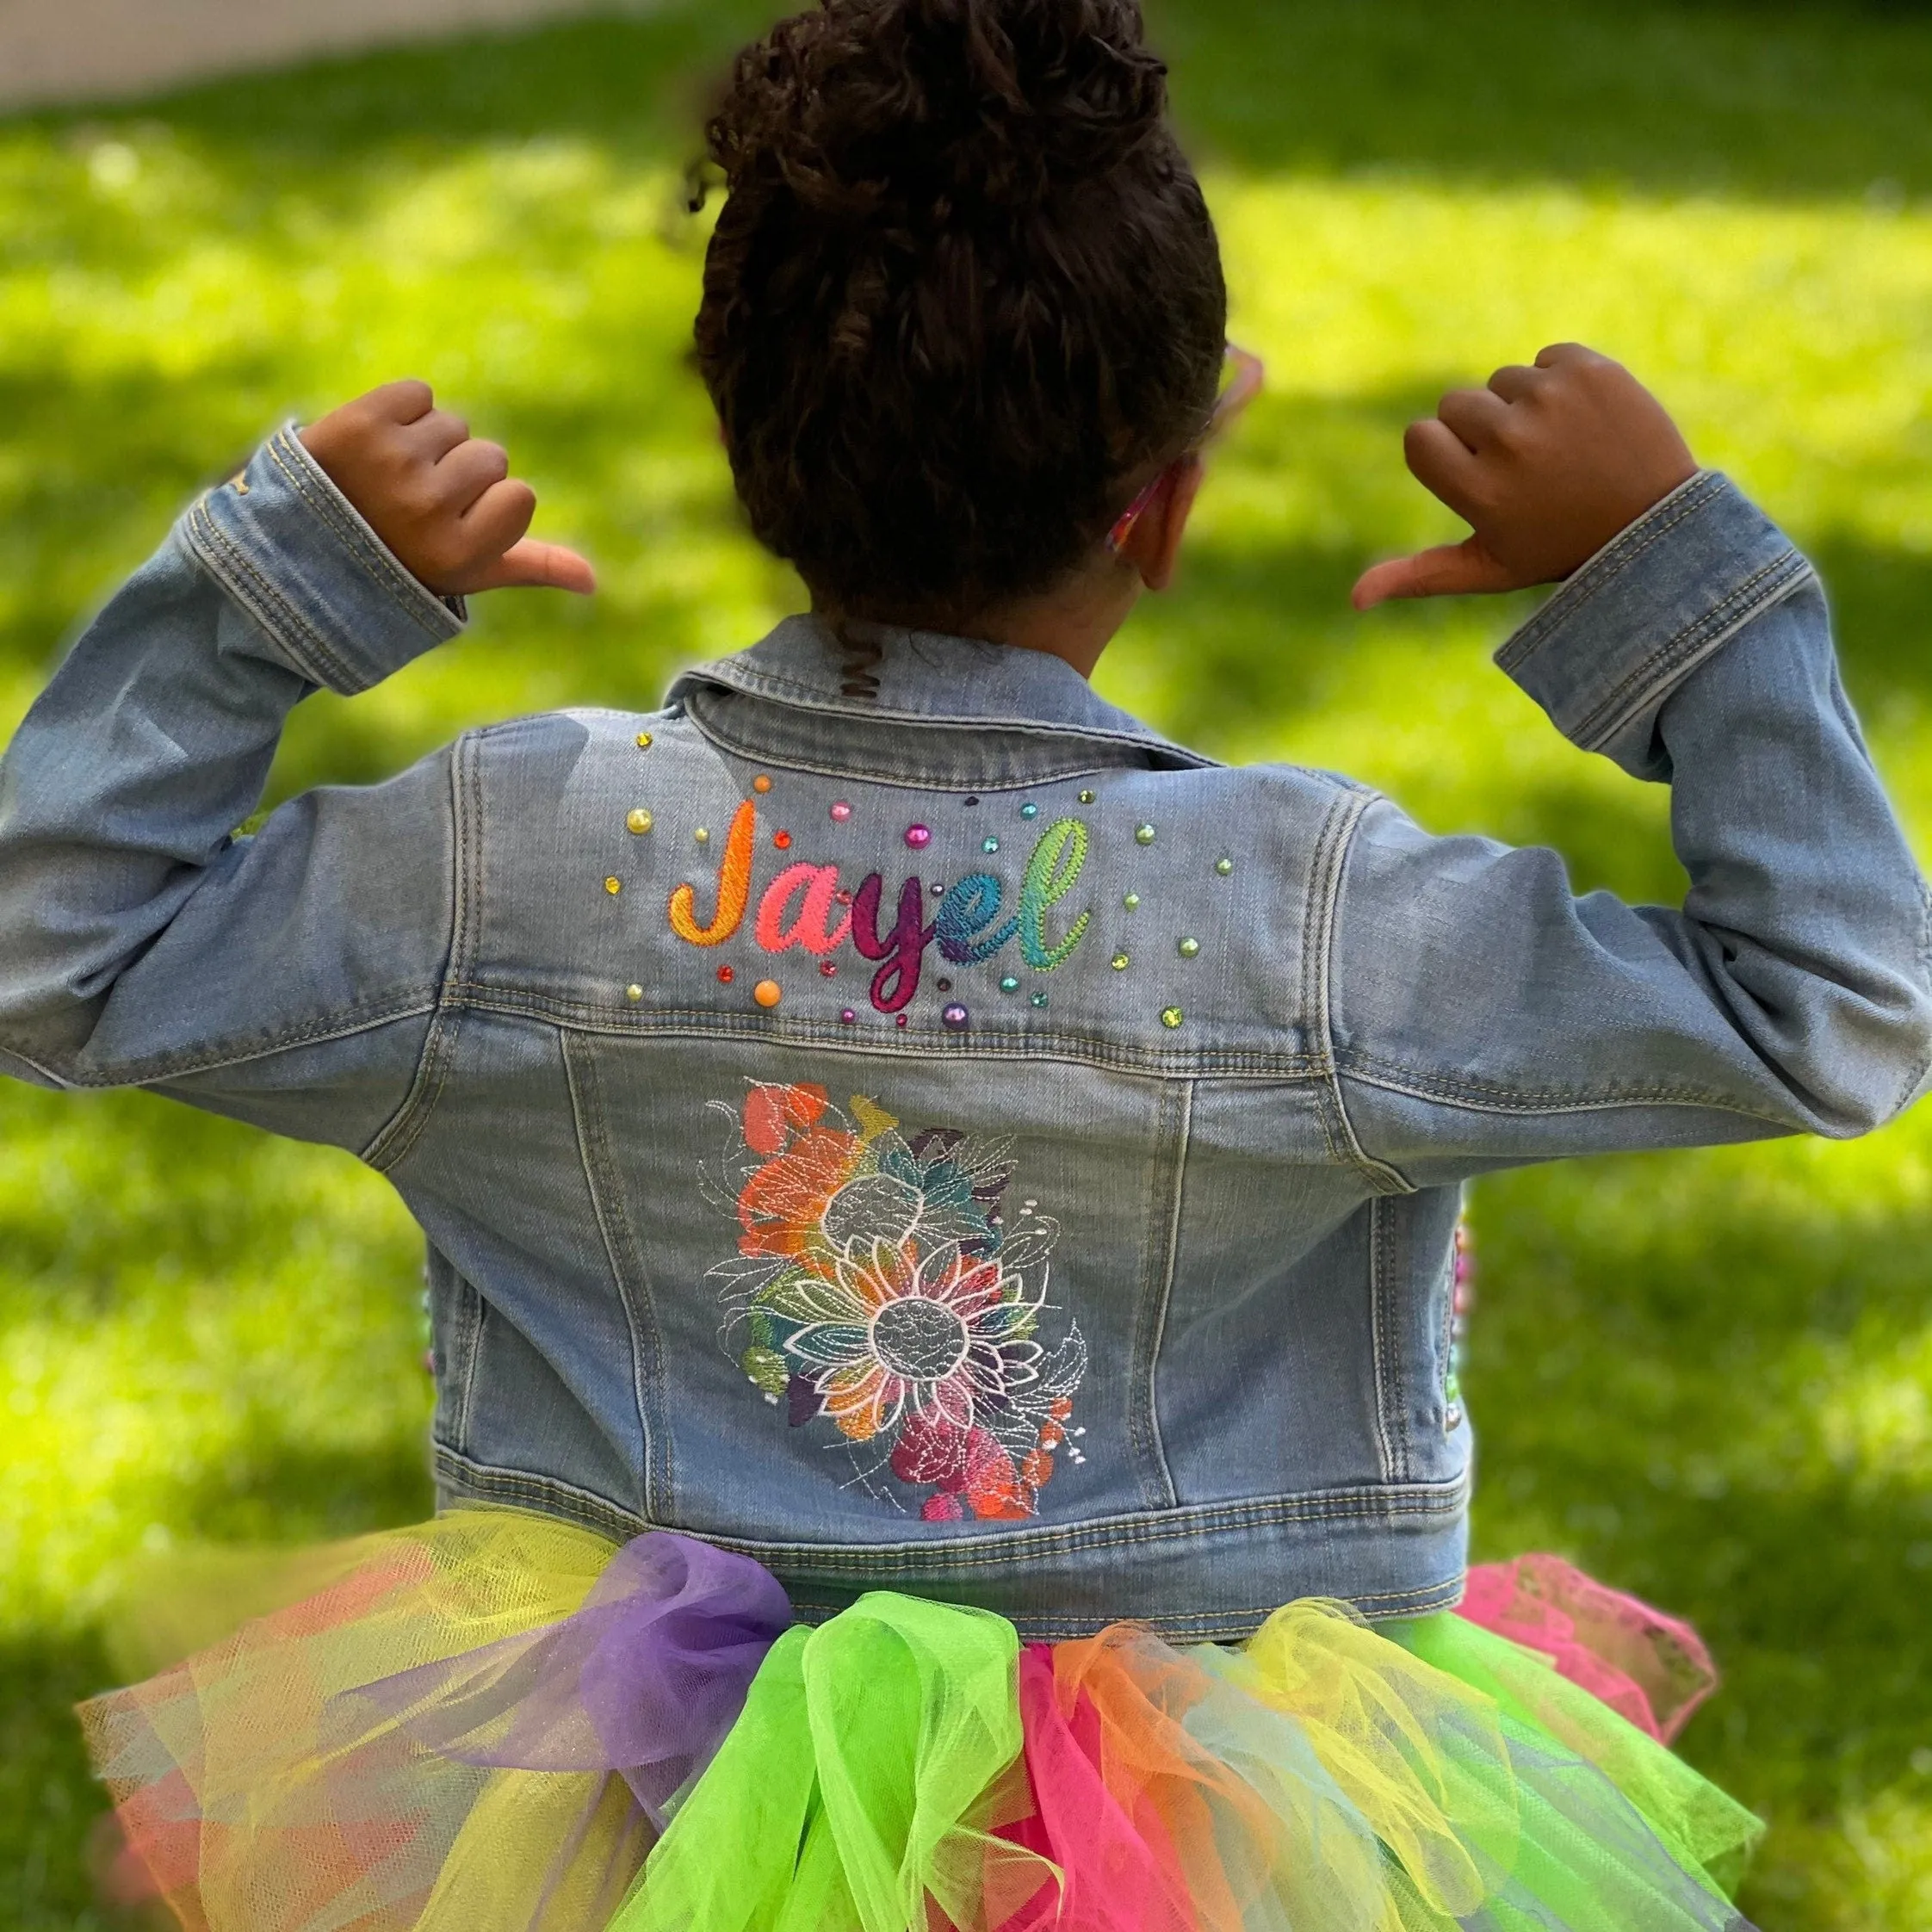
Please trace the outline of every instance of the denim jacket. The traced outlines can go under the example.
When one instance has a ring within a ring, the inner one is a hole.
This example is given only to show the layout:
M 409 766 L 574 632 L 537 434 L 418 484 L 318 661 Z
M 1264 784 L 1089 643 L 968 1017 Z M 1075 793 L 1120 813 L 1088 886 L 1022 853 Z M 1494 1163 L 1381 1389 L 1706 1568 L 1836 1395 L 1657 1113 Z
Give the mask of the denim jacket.
M 1574 1154 L 1870 1129 L 1925 1088 L 1932 1047 L 1929 900 L 1838 683 L 1823 593 L 1805 560 L 1719 475 L 1701 474 L 1616 538 L 1504 646 L 1498 661 L 1576 744 L 1673 789 L 1673 833 L 1693 887 L 1681 910 L 1573 895 L 1555 853 L 1426 833 L 1383 796 L 1339 776 L 1280 765 L 1229 769 L 1154 734 L 1050 656 L 911 632 L 840 641 L 809 616 L 677 680 L 660 713 L 562 712 L 474 731 L 387 783 L 300 796 L 243 837 L 288 710 L 315 687 L 357 692 L 456 632 L 462 616 L 410 578 L 286 430 L 198 503 L 74 646 L 0 765 L 0 1068 L 53 1087 L 134 1085 L 355 1154 L 392 1181 L 427 1233 L 436 1354 L 435 1469 L 445 1505 L 486 1498 L 560 1513 L 620 1537 L 661 1525 L 748 1552 L 777 1571 L 808 1619 L 883 1585 L 992 1607 L 1043 1638 L 1131 1615 L 1175 1636 L 1236 1636 L 1286 1598 L 1319 1593 L 1390 1616 L 1452 1602 L 1464 1567 L 1471 1431 L 1449 1379 L 1450 1274 L 1460 1183 L 1485 1169 Z

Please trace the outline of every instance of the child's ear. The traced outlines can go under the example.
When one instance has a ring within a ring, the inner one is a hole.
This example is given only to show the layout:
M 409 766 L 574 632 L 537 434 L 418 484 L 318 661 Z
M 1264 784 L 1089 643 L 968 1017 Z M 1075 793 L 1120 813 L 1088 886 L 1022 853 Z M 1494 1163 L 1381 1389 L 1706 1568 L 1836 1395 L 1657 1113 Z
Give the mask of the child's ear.
M 1169 467 L 1163 486 L 1130 533 L 1126 550 L 1149 590 L 1159 591 L 1167 588 L 1174 578 L 1184 535 L 1204 474 L 1204 467 L 1199 455 L 1190 453 Z

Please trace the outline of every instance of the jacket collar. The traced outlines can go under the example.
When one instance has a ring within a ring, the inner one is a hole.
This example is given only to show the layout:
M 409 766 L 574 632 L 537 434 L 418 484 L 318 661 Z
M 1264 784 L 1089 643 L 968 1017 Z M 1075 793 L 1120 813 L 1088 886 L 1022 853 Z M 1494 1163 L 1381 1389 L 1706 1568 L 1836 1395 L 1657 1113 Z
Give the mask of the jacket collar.
M 803 614 L 786 618 L 758 645 L 684 672 L 671 685 L 666 703 L 687 705 L 708 692 L 734 692 L 795 711 L 833 715 L 864 725 L 922 728 L 945 734 L 986 730 L 1077 740 L 1115 748 L 1114 762 L 1199 769 L 1216 762 L 1162 737 L 1129 713 L 1103 700 L 1072 666 L 1049 653 L 927 632 L 873 625 L 848 626 L 849 647 L 820 617 Z

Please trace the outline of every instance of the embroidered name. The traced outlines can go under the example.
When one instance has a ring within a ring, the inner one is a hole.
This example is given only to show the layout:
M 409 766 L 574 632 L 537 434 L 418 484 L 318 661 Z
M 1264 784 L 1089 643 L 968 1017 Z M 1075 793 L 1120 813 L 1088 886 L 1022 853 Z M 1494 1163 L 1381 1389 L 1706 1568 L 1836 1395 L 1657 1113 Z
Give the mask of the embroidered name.
M 1015 940 L 1028 967 L 1050 972 L 1071 956 L 1091 926 L 1092 910 L 1082 910 L 1055 937 L 1056 909 L 1075 887 L 1087 861 L 1090 833 L 1083 821 L 1068 816 L 1051 822 L 1040 834 L 1022 876 L 1016 905 L 1008 912 L 1004 882 L 986 870 L 971 870 L 946 888 L 927 920 L 927 887 L 916 872 L 901 883 L 889 913 L 884 875 L 872 870 L 849 895 L 841 890 L 839 866 L 802 860 L 789 862 L 765 885 L 752 918 L 752 936 L 759 948 L 776 956 L 797 946 L 824 959 L 846 943 L 876 968 L 869 993 L 874 1007 L 892 1014 L 906 1007 L 918 991 L 926 949 L 936 940 L 943 958 L 959 965 L 984 962 Z M 697 887 L 680 883 L 669 897 L 669 921 L 677 937 L 697 947 L 716 946 L 737 935 L 751 907 L 758 839 L 758 803 L 747 798 L 735 811 L 711 889 L 709 920 L 700 920 Z

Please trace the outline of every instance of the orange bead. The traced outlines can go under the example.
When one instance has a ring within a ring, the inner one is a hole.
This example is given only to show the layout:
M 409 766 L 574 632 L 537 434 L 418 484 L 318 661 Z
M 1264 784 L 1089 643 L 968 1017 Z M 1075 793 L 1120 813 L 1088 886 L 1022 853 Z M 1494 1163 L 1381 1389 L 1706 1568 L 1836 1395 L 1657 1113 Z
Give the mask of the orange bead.
M 762 795 L 769 792 L 772 786 L 772 780 L 769 776 L 762 773 L 755 777 L 752 783 L 754 791 Z
M 759 1006 L 767 1008 L 776 1006 L 782 996 L 782 989 L 777 981 L 769 979 L 759 981 L 753 988 L 753 998 Z

